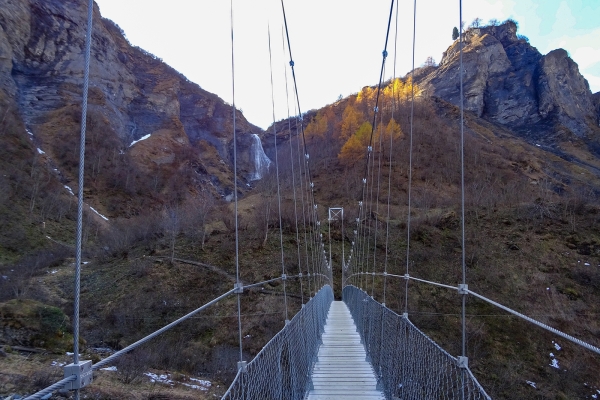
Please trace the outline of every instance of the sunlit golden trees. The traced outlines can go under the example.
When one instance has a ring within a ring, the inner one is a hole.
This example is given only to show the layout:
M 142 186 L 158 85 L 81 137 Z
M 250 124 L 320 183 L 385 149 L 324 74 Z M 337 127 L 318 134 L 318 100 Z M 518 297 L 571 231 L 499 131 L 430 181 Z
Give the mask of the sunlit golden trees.
M 398 78 L 393 79 L 383 90 L 383 101 L 390 101 L 395 98 L 396 102 L 401 103 L 405 102 L 410 100 L 412 96 L 413 86 L 411 77 L 409 77 L 404 81 Z M 415 83 L 414 92 L 415 96 L 417 96 L 421 93 L 419 88 Z
M 329 123 L 326 113 L 319 111 L 316 116 L 307 126 L 305 130 L 305 134 L 307 138 L 324 139 L 328 130 Z
M 372 129 L 372 125 L 368 122 L 363 122 L 353 135 L 350 136 L 343 146 L 338 156 L 338 158 L 343 165 L 348 166 L 352 166 L 362 159 L 364 159 L 371 137 Z
M 342 117 L 340 137 L 341 140 L 344 141 L 348 140 L 357 130 L 365 119 L 363 113 L 359 111 L 354 107 L 352 105 L 348 105 L 344 110 Z
M 395 142 L 403 137 L 404 135 L 399 124 L 397 123 L 395 119 L 391 118 L 384 130 L 382 136 L 380 131 L 378 132 L 373 145 L 375 151 L 382 151 L 384 156 L 389 153 L 392 143 L 391 145 L 392 139 L 394 143 Z

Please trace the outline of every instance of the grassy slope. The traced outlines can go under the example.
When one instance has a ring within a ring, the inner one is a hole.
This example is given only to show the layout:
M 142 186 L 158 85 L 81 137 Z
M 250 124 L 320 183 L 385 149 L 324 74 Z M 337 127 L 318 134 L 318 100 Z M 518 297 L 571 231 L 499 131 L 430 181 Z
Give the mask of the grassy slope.
M 580 168 L 523 142 L 501 128 L 468 115 L 467 122 L 467 235 L 468 279 L 472 289 L 593 343 L 600 335 L 597 319 L 600 296 L 598 205 L 590 190 L 597 190 L 599 181 Z M 174 244 L 176 258 L 207 264 L 213 268 L 170 260 L 171 243 L 165 218 L 155 213 L 112 222 L 110 230 L 92 237 L 97 243 L 82 277 L 82 334 L 89 346 L 122 347 L 233 287 L 235 237 L 231 231 L 231 210 L 215 203 L 210 213 L 204 246 L 199 245 L 201 238 L 192 228 L 182 229 Z M 600 386 L 594 373 L 600 368 L 597 359 L 560 340 L 563 351 L 555 352 L 551 344 L 555 338 L 473 299 L 469 301 L 469 354 L 474 373 L 494 398 L 569 398 L 590 396 L 592 386 Z M 452 284 L 460 279 L 457 141 L 456 109 L 443 103 L 418 104 L 415 131 L 413 206 L 411 233 L 411 275 Z M 177 371 L 223 383 L 232 378 L 237 357 L 237 323 L 233 296 L 131 355 L 149 369 Z M 266 179 L 241 202 L 240 265 L 243 282 L 262 281 L 281 274 L 272 182 Z M 409 310 L 413 320 L 452 354 L 459 353 L 459 298 L 452 292 L 411 284 Z M 264 294 L 257 290 L 244 294 L 242 301 L 244 346 L 247 358 L 257 353 L 266 341 L 283 326 L 282 285 L 265 285 Z M 345 206 L 348 228 L 353 220 L 362 168 L 343 168 L 335 158 L 337 150 L 322 146 L 329 158 L 313 159 L 317 201 L 322 207 Z M 389 272 L 404 274 L 406 245 L 407 137 L 398 142 L 392 176 Z M 71 316 L 72 279 L 71 258 L 33 273 L 27 296 L 58 307 Z M 145 387 L 145 377 L 125 386 L 128 374 L 140 374 L 123 362 L 121 375 L 102 374 L 103 384 L 89 389 L 109 399 L 132 390 L 148 399 L 160 386 Z M 55 359 L 56 355 L 34 357 L 32 363 L 13 353 L 0 364 L 5 372 L 18 362 L 22 370 L 0 386 L 0 393 L 11 387 L 32 388 L 33 383 L 19 378 Z M 387 304 L 397 311 L 403 310 L 403 281 L 389 281 Z M 286 224 L 286 266 L 297 269 L 295 231 Z M 333 229 L 334 264 L 340 266 L 341 232 Z M 551 368 L 548 352 L 554 351 L 564 371 Z M 299 309 L 301 300 L 290 296 L 290 314 Z M 300 287 L 289 282 L 287 292 L 300 296 Z M 381 301 L 382 282 L 377 279 L 374 294 Z M 284 186 L 285 204 L 291 204 L 291 192 Z M 405 133 L 409 129 L 403 114 L 398 119 Z M 386 206 L 383 193 L 378 207 L 381 216 Z M 538 382 L 538 391 L 525 384 L 525 380 Z M 384 161 L 382 182 L 387 182 L 387 165 Z M 310 139 L 309 146 L 318 147 L 320 142 Z M 60 223 L 46 229 L 66 229 Z M 305 299 L 309 287 L 303 285 Z M 385 242 L 381 230 L 379 243 Z

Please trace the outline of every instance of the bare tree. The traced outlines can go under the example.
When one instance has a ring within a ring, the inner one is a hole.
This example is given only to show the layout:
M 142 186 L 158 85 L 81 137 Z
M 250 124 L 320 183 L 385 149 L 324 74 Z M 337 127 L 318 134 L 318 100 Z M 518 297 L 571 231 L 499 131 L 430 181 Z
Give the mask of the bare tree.
M 478 28 L 482 26 L 482 19 L 478 17 L 476 17 L 471 23 L 470 27 L 473 28 Z

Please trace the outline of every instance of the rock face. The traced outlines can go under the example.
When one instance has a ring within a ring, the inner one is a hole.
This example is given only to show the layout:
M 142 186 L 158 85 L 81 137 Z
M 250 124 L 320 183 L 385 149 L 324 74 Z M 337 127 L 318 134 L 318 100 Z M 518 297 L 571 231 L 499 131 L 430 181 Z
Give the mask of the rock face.
M 148 168 L 176 162 L 175 152 L 169 146 L 183 149 L 198 146 L 213 146 L 216 152 L 204 151 L 204 154 L 218 154 L 219 162 L 227 164 L 231 175 L 232 157 L 232 108 L 217 96 L 205 91 L 149 53 L 130 45 L 117 25 L 101 17 L 98 7 L 94 5 L 91 61 L 90 70 L 89 115 L 93 123 L 101 124 L 104 135 L 114 137 L 121 151 L 133 151 L 136 160 Z M 78 123 L 83 80 L 85 33 L 87 22 L 87 0 L 0 0 L 0 89 L 7 96 L 16 100 L 26 125 L 50 156 L 57 156 L 55 131 L 69 119 Z M 242 144 L 249 142 L 252 134 L 261 134 L 263 130 L 248 123 L 242 114 L 237 112 L 237 128 L 240 139 L 241 154 L 249 149 Z M 143 145 L 129 146 L 134 140 L 150 135 Z M 250 166 L 241 165 L 241 169 L 250 170 Z
M 465 34 L 463 51 L 465 108 L 481 117 L 503 124 L 538 139 L 548 138 L 548 127 L 561 125 L 580 138 L 593 134 L 593 127 L 598 127 L 598 112 L 593 100 L 588 83 L 579 72 L 577 65 L 563 49 L 557 49 L 544 56 L 524 39 L 517 36 L 517 26 L 513 21 L 507 21 L 501 25 L 469 29 Z M 448 48 L 438 67 L 420 81 L 426 93 L 458 105 L 460 98 L 459 54 L 460 44 L 458 39 Z

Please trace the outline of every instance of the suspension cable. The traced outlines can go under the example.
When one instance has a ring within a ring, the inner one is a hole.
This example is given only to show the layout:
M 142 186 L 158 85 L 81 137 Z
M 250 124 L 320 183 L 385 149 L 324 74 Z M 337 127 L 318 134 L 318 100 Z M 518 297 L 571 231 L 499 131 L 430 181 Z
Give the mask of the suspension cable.
M 461 150 L 460 154 L 461 160 L 461 229 L 462 251 L 462 284 L 466 286 L 466 274 L 465 221 L 465 190 L 464 157 L 464 108 L 463 67 L 463 44 L 462 19 L 462 0 L 459 0 L 459 15 L 461 24 L 460 27 L 460 65 L 459 69 L 460 81 L 460 117 L 461 135 L 460 133 Z M 466 293 L 463 291 L 462 298 L 462 356 L 466 358 Z
M 388 177 L 388 187 L 387 206 L 386 229 L 385 255 L 384 268 L 383 302 L 384 306 L 386 302 L 387 278 L 388 256 L 389 252 L 388 249 L 389 245 L 390 219 L 391 183 L 392 172 L 393 138 L 394 134 L 391 131 L 390 138 L 390 147 Z M 393 66 L 392 89 L 392 105 L 391 120 L 394 121 L 394 114 L 396 106 L 395 83 L 396 79 L 397 53 L 398 25 L 399 8 L 396 4 L 395 30 L 394 45 L 394 59 Z
M 285 309 L 285 321 L 288 321 L 288 307 L 287 302 L 286 281 L 285 277 L 286 275 L 284 254 L 283 239 L 281 200 L 281 195 L 279 177 L 278 151 L 277 148 L 277 133 L 276 128 L 274 90 L 273 77 L 272 56 L 270 26 L 268 24 L 268 43 L 269 51 L 270 73 L 271 93 L 272 101 L 273 127 L 274 147 L 276 171 L 277 191 L 278 207 L 279 227 L 280 249 L 281 257 L 282 277 L 284 277 L 283 282 L 284 301 Z
M 234 168 L 234 199 L 235 239 L 235 255 L 236 277 L 236 287 L 241 288 L 239 268 L 239 240 L 238 217 L 238 197 L 237 193 L 238 189 L 237 176 L 237 145 L 236 122 L 235 89 L 235 74 L 234 51 L 234 30 L 233 7 L 233 0 L 230 0 L 230 14 L 231 36 L 231 61 L 232 97 L 233 126 Z M 243 362 L 242 326 L 241 319 L 241 305 L 240 298 L 241 294 L 238 290 L 237 297 L 238 325 L 239 347 L 239 359 L 240 363 Z
M 84 184 L 84 178 L 85 146 L 87 114 L 89 83 L 89 77 L 91 46 L 91 41 L 93 18 L 93 0 L 88 0 L 88 6 L 87 25 L 85 47 L 85 53 L 84 80 L 81 119 L 80 142 L 79 177 L 78 184 L 78 202 L 77 215 L 76 246 L 74 302 L 73 337 L 73 364 L 79 364 L 79 352 L 80 296 L 81 262 L 82 256 L 81 252 L 82 244 L 83 208 Z M 79 389 L 75 389 L 75 399 L 79 400 Z
M 406 264 L 406 274 L 409 275 L 410 257 L 411 223 L 412 199 L 412 177 L 413 139 L 414 117 L 414 79 L 415 59 L 416 37 L 416 0 L 413 1 L 413 30 L 412 53 L 411 87 L 411 108 L 410 127 L 409 150 L 409 168 L 408 191 L 407 231 Z M 408 279 L 405 284 L 405 308 L 404 312 L 408 314 Z
M 379 100 L 383 78 L 386 60 L 388 55 L 387 49 L 394 5 L 394 0 L 391 1 L 384 47 L 382 54 L 382 60 L 375 104 L 373 111 L 373 121 L 371 127 L 371 134 L 370 134 L 365 163 L 365 167 L 363 175 L 362 189 L 362 193 L 360 197 L 362 200 L 362 210 L 367 206 L 363 203 L 365 202 L 367 189 L 366 185 L 369 172 L 370 159 L 371 157 L 374 132 L 378 110 Z M 360 232 L 361 218 L 361 211 L 359 208 L 359 215 L 357 221 L 357 231 Z M 357 253 L 357 264 L 360 258 Z M 365 274 L 361 274 L 361 282 L 363 281 L 362 276 Z M 361 252 L 364 257 L 364 250 Z M 360 236 L 356 239 L 360 239 Z
M 319 230 L 319 222 L 317 205 L 315 201 L 314 188 L 314 181 L 313 183 L 309 159 L 309 154 L 307 150 L 306 139 L 303 126 L 303 118 L 300 105 L 300 101 L 298 93 L 298 87 L 295 72 L 295 64 L 293 60 L 286 14 L 283 0 L 281 0 L 282 11 L 283 15 L 285 31 L 290 59 L 289 64 L 291 68 L 295 94 L 300 124 L 299 123 L 305 154 L 305 169 L 309 185 L 306 189 L 310 189 L 309 203 L 309 207 L 312 207 L 310 214 L 314 223 L 312 233 L 313 258 L 316 269 L 316 264 L 323 266 L 323 257 L 321 257 L 321 247 L 317 243 L 317 239 L 319 239 L 319 244 L 323 244 L 322 239 L 316 234 Z M 316 243 L 316 250 L 314 248 Z
M 295 181 L 294 156 L 293 153 L 291 124 L 289 100 L 287 69 L 284 64 L 285 89 L 286 97 L 287 115 L 289 142 L 292 183 L 292 187 L 294 204 L 294 212 L 295 222 L 296 238 L 298 261 L 298 266 L 300 278 L 302 278 L 301 254 L 299 233 L 297 203 Z M 304 304 L 304 296 L 302 279 L 299 280 L 302 304 Z M 282 28 L 282 41 L 283 53 L 285 56 L 285 43 L 283 27 Z
M 375 207 L 375 228 L 373 252 L 373 272 L 376 273 L 376 259 L 377 243 L 379 208 L 379 198 L 381 187 L 382 158 L 383 146 L 383 137 L 384 133 L 383 126 L 383 113 L 380 113 L 380 120 L 379 129 L 380 133 L 379 138 L 378 168 L 377 179 L 377 185 Z M 375 278 L 375 274 L 373 274 L 372 285 L 372 291 L 371 296 L 374 297 Z

